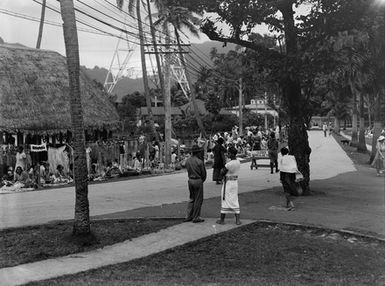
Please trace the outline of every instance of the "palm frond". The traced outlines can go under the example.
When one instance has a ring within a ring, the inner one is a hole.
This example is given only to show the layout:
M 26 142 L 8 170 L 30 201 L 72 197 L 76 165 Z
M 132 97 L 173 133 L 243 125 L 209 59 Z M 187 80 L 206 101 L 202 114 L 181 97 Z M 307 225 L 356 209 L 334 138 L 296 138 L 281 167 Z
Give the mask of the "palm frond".
M 116 4 L 119 9 L 122 10 L 123 4 L 124 4 L 124 0 L 116 0 Z

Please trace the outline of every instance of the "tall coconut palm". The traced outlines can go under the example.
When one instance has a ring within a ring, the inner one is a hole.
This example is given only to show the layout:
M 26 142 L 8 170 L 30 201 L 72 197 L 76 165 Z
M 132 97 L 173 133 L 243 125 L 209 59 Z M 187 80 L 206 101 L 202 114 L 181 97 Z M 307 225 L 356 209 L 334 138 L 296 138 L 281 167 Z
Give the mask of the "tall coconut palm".
M 147 0 L 147 4 L 148 16 L 150 25 L 150 29 L 151 33 L 152 41 L 154 49 L 157 67 L 158 71 L 158 75 L 161 89 L 162 93 L 164 90 L 164 78 L 162 74 L 162 70 L 159 52 L 158 50 L 158 46 L 156 37 L 156 33 L 155 28 L 153 22 L 151 11 L 151 7 L 150 0 Z
M 158 0 L 154 2 L 158 9 L 158 20 L 154 22 L 154 26 L 162 26 L 163 30 L 168 29 L 167 25 L 172 25 L 177 42 L 179 53 L 179 58 L 182 65 L 185 71 L 186 78 L 190 88 L 191 101 L 193 106 L 194 111 L 194 115 L 197 121 L 197 123 L 203 136 L 206 137 L 206 134 L 202 120 L 200 116 L 199 111 L 196 100 L 196 92 L 191 80 L 191 79 L 183 53 L 182 43 L 180 37 L 180 33 L 183 29 L 187 29 L 193 36 L 199 37 L 198 28 L 195 26 L 199 23 L 199 19 L 193 15 L 193 13 L 186 8 L 177 6 L 169 5 L 164 1 Z
M 363 92 L 360 92 L 359 103 L 359 113 L 360 117 L 359 124 L 359 132 L 357 150 L 360 152 L 367 152 L 366 142 L 365 137 L 365 127 L 364 108 L 364 97 Z
M 373 122 L 373 129 L 372 150 L 370 160 L 372 162 L 374 158 L 377 151 L 376 146 L 377 140 L 381 133 L 383 127 L 381 114 L 382 112 L 382 105 L 381 105 L 385 90 L 385 83 L 384 79 L 385 69 L 385 7 L 381 7 L 378 11 L 374 12 L 376 17 L 371 17 L 375 19 L 375 20 L 369 31 L 369 42 L 370 64 L 374 75 L 373 86 L 375 90 L 373 103 L 374 102 L 375 106 Z
M 352 98 L 351 105 L 352 103 L 352 138 L 351 142 L 352 146 L 358 146 L 358 128 L 357 130 L 358 122 L 357 95 L 358 89 L 361 88 L 362 82 L 362 76 L 363 76 L 361 72 L 364 64 L 364 56 L 359 53 L 353 46 L 349 46 L 342 50 L 340 59 L 342 63 L 337 69 L 337 75 L 342 84 L 346 85 L 349 89 L 349 93 L 351 94 Z
M 73 231 L 73 235 L 85 235 L 90 233 L 89 203 L 88 198 L 88 182 L 86 158 L 85 145 L 85 136 L 83 118 L 83 111 L 81 102 L 80 81 L 80 73 L 79 48 L 73 0 L 60 0 L 61 15 L 63 22 L 63 28 L 66 52 L 69 78 L 69 97 L 71 114 L 73 141 L 74 169 L 75 191 L 76 195 L 75 200 L 75 213 Z
M 151 97 L 150 93 L 148 75 L 147 71 L 145 51 L 144 46 L 145 44 L 144 39 L 144 35 L 143 24 L 141 16 L 141 8 L 140 10 L 142 4 L 140 0 L 128 0 L 128 11 L 131 15 L 136 14 L 136 19 L 137 17 L 139 35 L 140 45 L 141 58 L 142 74 L 146 103 L 147 111 L 148 115 L 148 119 L 153 135 L 158 142 L 159 139 L 155 127 L 152 111 Z M 124 0 L 117 0 L 117 5 L 119 9 L 123 8 Z
M 37 42 L 36 47 L 38 49 L 40 49 L 42 37 L 43 31 L 44 22 L 45 18 L 46 0 L 43 0 L 42 3 L 41 17 L 40 19 L 39 30 Z

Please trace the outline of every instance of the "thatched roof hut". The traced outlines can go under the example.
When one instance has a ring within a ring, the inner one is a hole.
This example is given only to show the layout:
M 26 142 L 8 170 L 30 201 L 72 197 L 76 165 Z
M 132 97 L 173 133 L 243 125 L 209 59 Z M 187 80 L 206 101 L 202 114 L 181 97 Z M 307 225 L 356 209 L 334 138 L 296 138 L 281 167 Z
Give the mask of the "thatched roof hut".
M 71 124 L 69 98 L 69 84 L 66 58 L 56 52 L 50 51 L 15 47 L 2 44 L 0 48 L 0 131 L 6 131 L 12 133 L 18 132 L 38 134 L 51 134 L 71 130 Z M 84 125 L 86 129 L 110 129 L 118 126 L 119 117 L 115 108 L 104 91 L 81 72 L 80 78 L 82 103 L 84 114 Z

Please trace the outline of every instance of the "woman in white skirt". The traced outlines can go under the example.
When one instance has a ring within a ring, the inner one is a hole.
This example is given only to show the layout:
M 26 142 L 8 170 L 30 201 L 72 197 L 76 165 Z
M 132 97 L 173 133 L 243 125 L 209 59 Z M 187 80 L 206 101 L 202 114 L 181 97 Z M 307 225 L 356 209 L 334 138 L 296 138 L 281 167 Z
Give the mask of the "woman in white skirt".
M 236 159 L 237 149 L 231 146 L 228 151 L 229 156 L 231 160 L 225 165 L 224 174 L 224 182 L 222 186 L 221 195 L 221 215 L 219 220 L 217 220 L 217 224 L 224 224 L 226 214 L 233 213 L 235 214 L 236 222 L 237 226 L 241 224 L 240 217 L 240 210 L 238 196 L 238 177 L 240 169 L 240 163 L 238 159 Z

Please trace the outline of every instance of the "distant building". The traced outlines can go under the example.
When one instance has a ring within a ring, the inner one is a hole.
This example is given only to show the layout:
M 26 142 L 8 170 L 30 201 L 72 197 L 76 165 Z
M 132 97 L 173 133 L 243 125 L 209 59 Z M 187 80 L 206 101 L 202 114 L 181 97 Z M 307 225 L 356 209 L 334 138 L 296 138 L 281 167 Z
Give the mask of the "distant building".
M 251 99 L 250 104 L 245 104 L 245 109 L 250 111 L 250 113 L 255 113 L 261 115 L 269 114 L 270 115 L 276 117 L 278 117 L 278 112 L 270 107 L 269 105 L 265 104 L 265 100 L 263 99 Z M 239 112 L 239 105 L 228 108 L 223 108 L 220 110 L 220 114 L 225 115 L 227 115 L 234 114 L 238 116 Z
M 193 109 L 192 102 L 190 102 L 178 107 L 171 107 L 171 115 L 172 117 L 177 116 L 185 116 L 189 114 L 193 114 Z M 152 113 L 155 120 L 159 119 L 160 120 L 164 120 L 165 113 L 164 110 L 163 102 L 161 101 L 157 101 L 157 105 L 152 107 Z M 138 119 L 143 119 L 148 116 L 148 112 L 147 107 L 142 107 L 137 109 L 137 113 Z M 196 100 L 199 112 L 200 115 L 204 115 L 208 113 L 205 107 L 205 103 L 201 100 Z

